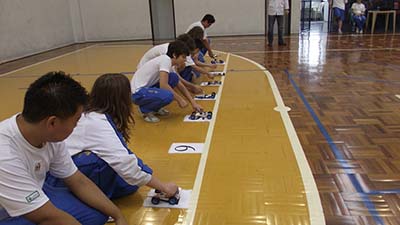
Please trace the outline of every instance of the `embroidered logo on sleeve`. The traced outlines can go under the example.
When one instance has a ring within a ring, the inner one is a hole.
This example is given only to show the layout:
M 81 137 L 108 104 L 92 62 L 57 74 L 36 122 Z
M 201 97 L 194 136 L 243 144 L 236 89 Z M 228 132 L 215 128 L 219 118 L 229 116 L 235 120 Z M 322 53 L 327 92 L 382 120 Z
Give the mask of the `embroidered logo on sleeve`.
M 35 191 L 33 192 L 27 196 L 25 197 L 28 203 L 31 203 L 32 202 L 40 196 L 40 193 L 37 191 Z

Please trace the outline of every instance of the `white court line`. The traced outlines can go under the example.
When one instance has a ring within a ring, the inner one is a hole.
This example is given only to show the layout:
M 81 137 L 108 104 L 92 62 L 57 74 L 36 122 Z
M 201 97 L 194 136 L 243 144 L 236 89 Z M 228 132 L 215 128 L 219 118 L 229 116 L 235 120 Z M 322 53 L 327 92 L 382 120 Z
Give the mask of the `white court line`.
M 192 193 L 191 198 L 187 212 L 186 216 L 184 219 L 183 224 L 193 224 L 196 211 L 202 182 L 206 165 L 209 150 L 215 124 L 218 112 L 220 100 L 222 93 L 224 82 L 226 75 L 221 77 L 222 84 L 219 88 L 216 96 L 217 96 L 214 106 L 213 111 L 213 117 L 208 127 L 207 134 L 204 145 L 203 152 L 201 156 Z M 227 55 L 223 72 L 226 74 L 230 56 L 229 52 Z
M 33 64 L 17 69 L 0 75 L 0 77 L 3 77 L 19 71 L 24 69 L 38 65 L 43 63 L 57 59 L 63 57 L 79 52 L 96 46 L 99 44 L 93 44 L 95 45 L 88 46 L 84 48 L 80 49 L 67 53 L 60 55 L 56 57 L 52 58 Z
M 310 225 L 325 225 L 325 220 L 320 198 L 318 190 L 315 181 L 298 137 L 283 101 L 278 88 L 271 73 L 265 68 L 259 64 L 251 60 L 244 57 L 238 55 L 232 54 L 232 55 L 240 58 L 252 63 L 256 65 L 261 69 L 262 69 L 268 79 L 276 101 L 277 105 L 277 109 L 280 113 L 286 129 L 290 142 L 298 164 L 300 171 L 305 190 L 305 192 L 308 204 L 308 209 L 310 218 Z
M 395 95 L 396 97 L 400 99 L 400 95 Z

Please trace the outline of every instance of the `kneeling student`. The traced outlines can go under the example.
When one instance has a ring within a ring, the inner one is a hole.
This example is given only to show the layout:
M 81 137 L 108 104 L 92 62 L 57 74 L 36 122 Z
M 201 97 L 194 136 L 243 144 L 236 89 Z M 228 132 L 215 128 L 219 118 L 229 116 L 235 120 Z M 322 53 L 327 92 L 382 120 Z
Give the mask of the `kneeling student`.
M 169 43 L 166 55 L 161 55 L 147 62 L 136 71 L 131 81 L 132 97 L 133 102 L 138 105 L 145 121 L 148 122 L 159 122 L 159 118 L 154 115 L 168 115 L 169 112 L 162 108 L 175 100 L 181 108 L 187 107 L 188 103 L 173 89 L 175 89 L 182 93 L 191 104 L 194 111 L 203 111 L 203 107 L 196 103 L 191 95 L 178 76 L 173 70 L 173 66 L 179 67 L 183 67 L 186 58 L 189 54 L 189 51 L 185 44 L 181 41 L 176 41 Z
M 50 72 L 31 84 L 25 95 L 23 111 L 0 123 L 0 147 L 1 151 L 0 158 L 0 225 L 25 225 L 42 224 L 75 225 L 81 224 L 88 225 L 103 225 L 108 219 L 110 215 L 118 225 L 127 225 L 126 221 L 117 207 L 100 191 L 98 187 L 78 170 L 72 160 L 63 142 L 72 132 L 81 115 L 87 100 L 86 90 L 77 82 L 62 72 Z M 52 187 L 45 183 L 46 172 L 65 182 L 65 187 Z
M 173 183 L 166 183 L 162 182 L 153 175 L 153 171 L 126 146 L 130 139 L 130 127 L 134 122 L 133 118 L 130 83 L 128 78 L 121 74 L 104 74 L 97 79 L 94 84 L 90 95 L 89 102 L 76 127 L 72 133 L 65 141 L 70 154 L 75 164 L 81 172 L 91 179 L 104 193 L 108 198 L 118 198 L 136 192 L 139 187 L 145 185 L 162 191 L 169 196 L 174 195 L 178 189 L 177 185 Z M 45 182 L 53 186 L 63 186 L 59 179 L 48 176 Z

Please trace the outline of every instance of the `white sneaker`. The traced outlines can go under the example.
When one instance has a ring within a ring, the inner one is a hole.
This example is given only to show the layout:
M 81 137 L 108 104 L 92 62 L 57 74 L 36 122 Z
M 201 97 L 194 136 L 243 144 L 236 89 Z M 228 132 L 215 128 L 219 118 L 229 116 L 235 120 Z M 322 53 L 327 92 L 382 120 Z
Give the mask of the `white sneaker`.
M 356 29 L 356 33 L 358 34 L 359 33 L 359 29 L 357 27 Z
M 363 30 L 360 30 L 359 33 L 362 34 L 363 34 Z
M 342 34 L 342 30 L 340 28 L 338 31 L 338 34 Z
M 153 123 L 159 122 L 160 120 L 159 118 L 155 116 L 153 112 L 148 113 L 144 114 L 143 113 L 143 117 L 146 122 Z
M 171 113 L 169 111 L 164 108 L 162 108 L 158 110 L 155 114 L 161 116 L 167 116 Z

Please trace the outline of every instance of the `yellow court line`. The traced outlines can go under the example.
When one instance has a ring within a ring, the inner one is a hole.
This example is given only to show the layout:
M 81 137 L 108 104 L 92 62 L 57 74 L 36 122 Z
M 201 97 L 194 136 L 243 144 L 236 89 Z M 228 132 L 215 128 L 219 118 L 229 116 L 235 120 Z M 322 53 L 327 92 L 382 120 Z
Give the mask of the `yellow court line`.
M 218 112 L 219 105 L 221 97 L 225 78 L 226 75 L 221 77 L 221 81 L 222 83 L 218 90 L 217 96 L 212 113 L 213 111 L 213 117 L 209 125 L 202 154 L 200 160 L 192 192 L 188 210 L 186 215 L 182 224 L 193 224 L 199 198 L 201 186 L 204 175 L 208 154 L 212 138 L 214 128 Z M 226 74 L 230 56 L 228 52 L 223 71 Z
M 28 68 L 47 62 L 60 58 L 73 54 L 77 53 L 81 51 L 86 50 L 93 47 L 97 46 L 99 44 L 93 44 L 95 45 L 88 46 L 81 49 L 75 50 L 71 52 L 63 54 L 59 56 L 55 57 L 33 64 L 17 69 L 3 74 L 0 74 L 0 77 L 3 77 L 11 74 L 22 70 Z
M 259 64 L 251 60 L 244 57 L 238 55 L 232 54 L 232 55 L 252 63 L 259 67 L 265 74 L 268 79 L 277 104 L 275 110 L 280 112 L 283 121 L 296 159 L 299 167 L 305 191 L 310 219 L 310 225 L 325 225 L 325 220 L 320 198 L 318 190 L 315 181 L 298 137 L 291 120 L 288 114 L 288 107 L 285 106 L 281 96 L 278 88 L 271 73 L 265 68 Z

